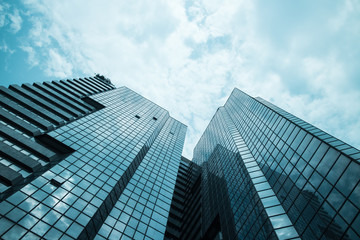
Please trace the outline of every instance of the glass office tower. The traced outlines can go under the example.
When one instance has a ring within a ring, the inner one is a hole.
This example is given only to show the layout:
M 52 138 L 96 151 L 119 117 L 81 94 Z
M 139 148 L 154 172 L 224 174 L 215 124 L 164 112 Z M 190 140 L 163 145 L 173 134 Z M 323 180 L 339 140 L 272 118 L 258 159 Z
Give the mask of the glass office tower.
M 186 129 L 185 125 L 170 117 L 167 111 L 125 87 L 116 88 L 102 75 L 87 78 L 0 87 L 0 239 L 11 239 L 210 239 L 360 239 L 360 151 L 260 98 L 253 98 L 237 89 L 233 91 L 226 104 L 218 109 L 195 148 L 193 162 L 181 156 Z
M 360 152 L 356 149 L 313 126 L 260 98 L 253 98 L 235 88 L 224 106 L 219 108 L 195 148 L 193 161 L 201 167 L 201 228 L 201 237 L 209 239 L 360 239 L 360 168 L 359 164 Z
M 98 75 L 90 78 L 56 81 L 41 83 L 12 85 L 8 88 L 0 87 L 1 98 L 0 143 L 0 239 L 7 239 L 108 239 L 160 239 L 164 237 L 182 151 L 186 130 L 186 126 L 169 116 L 169 112 L 125 87 L 115 88 L 108 79 Z

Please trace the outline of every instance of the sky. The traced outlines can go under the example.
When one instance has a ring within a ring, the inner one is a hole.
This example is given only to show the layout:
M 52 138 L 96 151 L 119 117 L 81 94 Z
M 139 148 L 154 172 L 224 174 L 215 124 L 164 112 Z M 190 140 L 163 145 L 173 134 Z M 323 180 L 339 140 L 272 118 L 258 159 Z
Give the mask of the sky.
M 126 86 L 168 110 L 172 116 L 188 126 L 183 155 L 191 159 L 193 149 L 218 107 L 223 105 L 235 86 L 254 97 L 259 96 L 350 144 L 359 149 L 360 144 L 360 2 L 356 0 L 335 0 L 269 1 L 217 0 L 203 1 L 177 0 L 165 1 L 159 0 L 125 1 L 65 0 L 61 1 L 29 0 L 8 1 L 0 0 L 0 85 L 38 82 L 89 76 L 99 73 L 109 78 L 117 87 Z

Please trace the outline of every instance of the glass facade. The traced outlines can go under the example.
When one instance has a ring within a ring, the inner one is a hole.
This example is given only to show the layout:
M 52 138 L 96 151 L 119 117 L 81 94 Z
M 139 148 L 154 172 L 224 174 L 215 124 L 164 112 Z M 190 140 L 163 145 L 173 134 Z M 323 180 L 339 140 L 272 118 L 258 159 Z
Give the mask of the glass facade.
M 360 181 L 359 151 L 326 133 L 260 98 L 253 98 L 235 88 L 224 107 L 219 108 L 194 150 L 194 161 L 202 167 L 203 212 L 204 232 L 211 226 L 215 214 L 220 216 L 219 230 L 225 239 L 329 239 L 360 239 Z M 214 209 L 209 214 L 207 209 Z
M 253 98 L 237 89 L 233 91 L 226 104 L 218 109 L 195 148 L 192 162 L 181 156 L 186 130 L 185 125 L 170 117 L 167 111 L 136 93 L 125 87 L 115 88 L 108 79 L 98 75 L 96 77 L 0 87 L 0 239 L 7 239 L 229 239 L 360 239 L 360 151 L 260 98 Z
M 5 171 L 1 171 L 1 186 L 4 193 L 0 206 L 0 239 L 87 239 L 91 238 L 102 239 L 158 239 L 164 236 L 186 131 L 186 126 L 169 116 L 167 111 L 125 87 L 116 89 L 108 83 L 95 78 L 74 80 L 58 81 L 37 86 L 13 86 L 6 90 L 8 95 L 16 93 L 13 89 L 17 88 L 24 92 L 20 103 L 10 98 L 3 101 L 4 110 L 15 116 L 17 113 L 10 106 L 21 107 L 32 113 L 27 117 L 30 121 L 20 123 L 38 130 L 37 137 L 16 127 L 14 121 L 4 118 L 2 124 L 27 137 L 38 150 L 34 152 L 35 159 L 25 151 L 30 146 L 19 144 L 19 138 L 1 134 L 3 143 L 7 148 L 3 151 L 1 163 Z M 70 115 L 71 109 L 74 113 L 70 118 L 56 122 L 49 120 L 48 128 L 41 128 L 37 123 L 45 119 L 35 111 L 38 106 L 27 94 L 36 96 L 32 89 L 36 92 L 37 101 L 55 105 L 57 100 L 62 105 L 53 114 L 60 118 L 61 111 Z M 22 181 L 16 181 L 10 178 L 9 171 L 16 171 Z M 40 153 L 56 156 L 52 161 L 39 157 Z M 26 162 L 23 154 L 33 160 Z M 30 169 L 31 162 L 37 169 Z M 21 151 L 23 156 L 14 154 Z

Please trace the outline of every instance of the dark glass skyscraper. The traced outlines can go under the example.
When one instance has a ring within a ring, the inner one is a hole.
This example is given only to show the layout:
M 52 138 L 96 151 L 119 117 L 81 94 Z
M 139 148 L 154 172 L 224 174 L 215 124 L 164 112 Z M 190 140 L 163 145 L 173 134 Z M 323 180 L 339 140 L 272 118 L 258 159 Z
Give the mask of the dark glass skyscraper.
M 260 98 L 253 98 L 237 89 L 233 91 L 225 105 L 219 108 L 195 148 L 193 162 L 181 156 L 186 130 L 186 126 L 169 116 L 167 111 L 125 87 L 116 88 L 102 75 L 88 78 L 9 86 L 0 88 L 0 239 L 196 239 L 360 239 L 360 151 Z
M 202 204 L 201 209 L 202 237 L 211 234 L 211 238 L 226 239 L 360 239 L 360 168 L 359 164 L 360 152 L 356 149 L 313 126 L 260 98 L 253 98 L 235 88 L 226 104 L 218 110 L 195 148 L 193 161 L 201 167 L 201 190 Z
M 98 77 L 30 84 L 19 86 L 1 87 L 1 115 L 0 206 L 0 239 L 40 239 L 69 239 L 73 238 L 88 239 L 120 239 L 160 239 L 164 236 L 186 131 L 186 126 L 170 117 L 167 111 L 125 87 L 116 89 L 105 77 Z

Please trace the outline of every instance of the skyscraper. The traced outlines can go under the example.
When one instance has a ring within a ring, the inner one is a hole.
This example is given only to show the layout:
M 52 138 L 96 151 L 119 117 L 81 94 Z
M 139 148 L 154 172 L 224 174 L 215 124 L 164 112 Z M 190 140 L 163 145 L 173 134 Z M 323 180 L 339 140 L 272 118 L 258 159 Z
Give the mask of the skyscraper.
M 103 76 L 88 78 L 30 84 L 19 86 L 1 87 L 1 111 L 0 210 L 0 239 L 38 238 L 55 239 L 90 239 L 94 238 L 131 239 L 158 239 L 164 236 L 169 211 L 178 169 L 186 130 L 186 126 L 170 117 L 167 111 L 125 87 L 116 88 Z
M 192 161 L 181 156 L 186 130 L 185 125 L 170 117 L 168 112 L 154 103 L 125 87 L 115 88 L 109 80 L 101 75 L 87 78 L 0 87 L 0 239 L 7 239 L 164 239 L 360 239 L 360 151 L 260 98 L 254 98 L 235 88 L 224 106 L 218 109 L 195 148 Z
M 193 162 L 201 166 L 201 194 L 201 236 L 222 239 L 360 239 L 360 168 L 359 164 L 360 154 L 358 150 L 283 110 L 260 98 L 253 98 L 235 88 L 226 104 L 218 109 L 194 150 Z

